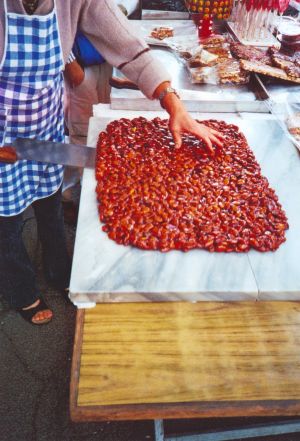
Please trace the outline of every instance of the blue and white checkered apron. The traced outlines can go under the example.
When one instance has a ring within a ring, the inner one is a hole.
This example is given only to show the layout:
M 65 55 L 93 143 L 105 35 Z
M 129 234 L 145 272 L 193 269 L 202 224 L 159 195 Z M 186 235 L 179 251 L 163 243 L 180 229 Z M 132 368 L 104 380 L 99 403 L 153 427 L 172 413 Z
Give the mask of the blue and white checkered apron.
M 17 137 L 30 138 L 60 142 L 64 142 L 63 111 L 63 80 L 62 73 L 64 65 L 59 33 L 55 0 L 53 10 L 50 14 L 42 16 L 15 14 L 7 10 L 7 0 L 4 0 L 6 21 L 6 37 L 3 59 L 0 65 L 0 146 L 13 142 Z M 22 160 L 13 165 L 6 165 L 0 164 L 0 216 L 12 216 L 23 212 L 33 201 L 49 196 L 57 191 L 61 184 L 63 177 L 63 166 Z

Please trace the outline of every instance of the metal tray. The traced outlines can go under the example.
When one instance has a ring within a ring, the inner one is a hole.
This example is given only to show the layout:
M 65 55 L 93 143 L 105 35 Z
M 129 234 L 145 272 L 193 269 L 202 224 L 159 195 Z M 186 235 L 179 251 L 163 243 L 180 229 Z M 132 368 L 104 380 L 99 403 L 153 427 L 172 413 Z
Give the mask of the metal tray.
M 263 76 L 259 76 L 259 79 L 265 92 L 275 105 L 279 106 L 284 103 L 288 102 L 289 103 L 296 103 L 294 104 L 300 103 L 300 85 L 284 81 L 273 79 Z

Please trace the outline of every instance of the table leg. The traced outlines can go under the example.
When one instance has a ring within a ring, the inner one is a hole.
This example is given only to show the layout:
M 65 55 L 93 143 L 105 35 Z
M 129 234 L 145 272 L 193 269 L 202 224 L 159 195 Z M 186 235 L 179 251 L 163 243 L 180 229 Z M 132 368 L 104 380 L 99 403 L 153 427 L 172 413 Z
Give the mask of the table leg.
M 163 420 L 156 420 L 154 421 L 155 431 L 155 441 L 165 441 L 164 435 L 164 431 Z
M 281 422 L 272 424 L 264 425 L 259 425 L 241 429 L 226 430 L 222 431 L 201 434 L 191 435 L 178 435 L 168 436 L 164 437 L 163 422 L 160 420 L 157 421 L 161 424 L 163 437 L 161 438 L 156 438 L 156 440 L 169 441 L 228 441 L 268 436 L 284 434 L 290 434 L 300 432 L 300 422 L 299 420 L 292 422 Z

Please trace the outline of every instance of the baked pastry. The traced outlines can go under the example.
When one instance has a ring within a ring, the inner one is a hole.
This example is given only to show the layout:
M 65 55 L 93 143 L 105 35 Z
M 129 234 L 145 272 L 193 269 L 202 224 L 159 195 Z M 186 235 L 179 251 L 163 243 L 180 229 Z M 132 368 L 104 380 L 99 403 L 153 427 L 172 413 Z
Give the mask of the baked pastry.
M 266 53 L 271 56 L 278 53 L 279 51 L 279 49 L 273 46 L 271 46 L 268 48 Z
M 300 141 L 300 127 L 293 127 L 289 129 L 289 131 L 295 138 L 299 143 Z
M 273 65 L 282 69 L 284 69 L 291 66 L 294 66 L 294 62 L 293 58 L 285 55 L 281 54 L 278 53 L 271 56 L 271 58 Z
M 242 68 L 246 71 L 253 72 L 254 72 L 269 76 L 276 78 L 288 80 L 289 78 L 285 71 L 279 68 L 268 65 L 266 65 L 256 61 L 240 60 Z
M 174 29 L 171 27 L 162 26 L 160 27 L 154 27 L 150 35 L 153 38 L 160 40 L 162 40 L 166 38 L 173 37 L 174 33 Z
M 206 50 L 210 53 L 218 56 L 219 60 L 219 61 L 225 59 L 232 58 L 231 54 L 228 47 L 224 46 L 218 46 L 214 47 L 207 47 Z
M 300 142 L 300 113 L 298 112 L 288 118 L 287 117 L 286 123 L 288 130 L 292 136 L 296 139 L 296 141 Z
M 217 67 L 218 74 L 219 78 L 219 82 L 222 84 L 230 83 L 241 84 L 246 84 L 249 80 L 249 75 L 244 71 L 241 68 L 239 61 L 235 60 L 227 60 L 226 62 L 220 63 Z
M 201 52 L 194 56 L 190 58 L 188 62 L 190 67 L 193 68 L 198 67 L 213 66 L 218 58 L 218 56 L 211 53 L 203 49 Z
M 224 36 L 218 35 L 213 35 L 211 36 L 200 40 L 201 45 L 205 48 L 219 47 L 223 45 L 223 44 L 227 42 L 227 40 Z
M 259 49 L 252 46 L 245 45 L 238 43 L 234 42 L 230 42 L 230 50 L 232 54 L 235 58 L 252 61 L 259 61 L 264 64 L 272 64 L 270 57 L 267 53 Z
M 218 80 L 217 73 L 215 69 L 215 66 L 211 67 L 206 66 L 206 67 L 189 68 L 189 73 L 191 78 L 191 82 L 193 83 L 197 83 L 202 84 L 200 83 L 213 84 L 218 84 Z
M 300 67 L 297 66 L 293 64 L 292 65 L 286 66 L 284 69 L 288 76 L 294 79 L 300 79 Z

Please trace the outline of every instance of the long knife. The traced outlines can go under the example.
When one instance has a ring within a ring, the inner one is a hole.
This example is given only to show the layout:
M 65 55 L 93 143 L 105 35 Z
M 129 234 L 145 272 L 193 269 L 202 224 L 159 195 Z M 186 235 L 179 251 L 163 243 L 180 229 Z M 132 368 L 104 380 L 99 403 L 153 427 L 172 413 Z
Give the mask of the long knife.
M 96 148 L 90 147 L 83 145 L 57 143 L 49 141 L 42 141 L 34 139 L 29 139 L 17 138 L 10 146 L 0 147 L 0 162 L 9 163 L 14 163 L 18 160 L 24 159 L 33 160 L 40 162 L 59 164 L 77 167 L 94 168 L 95 164 Z

